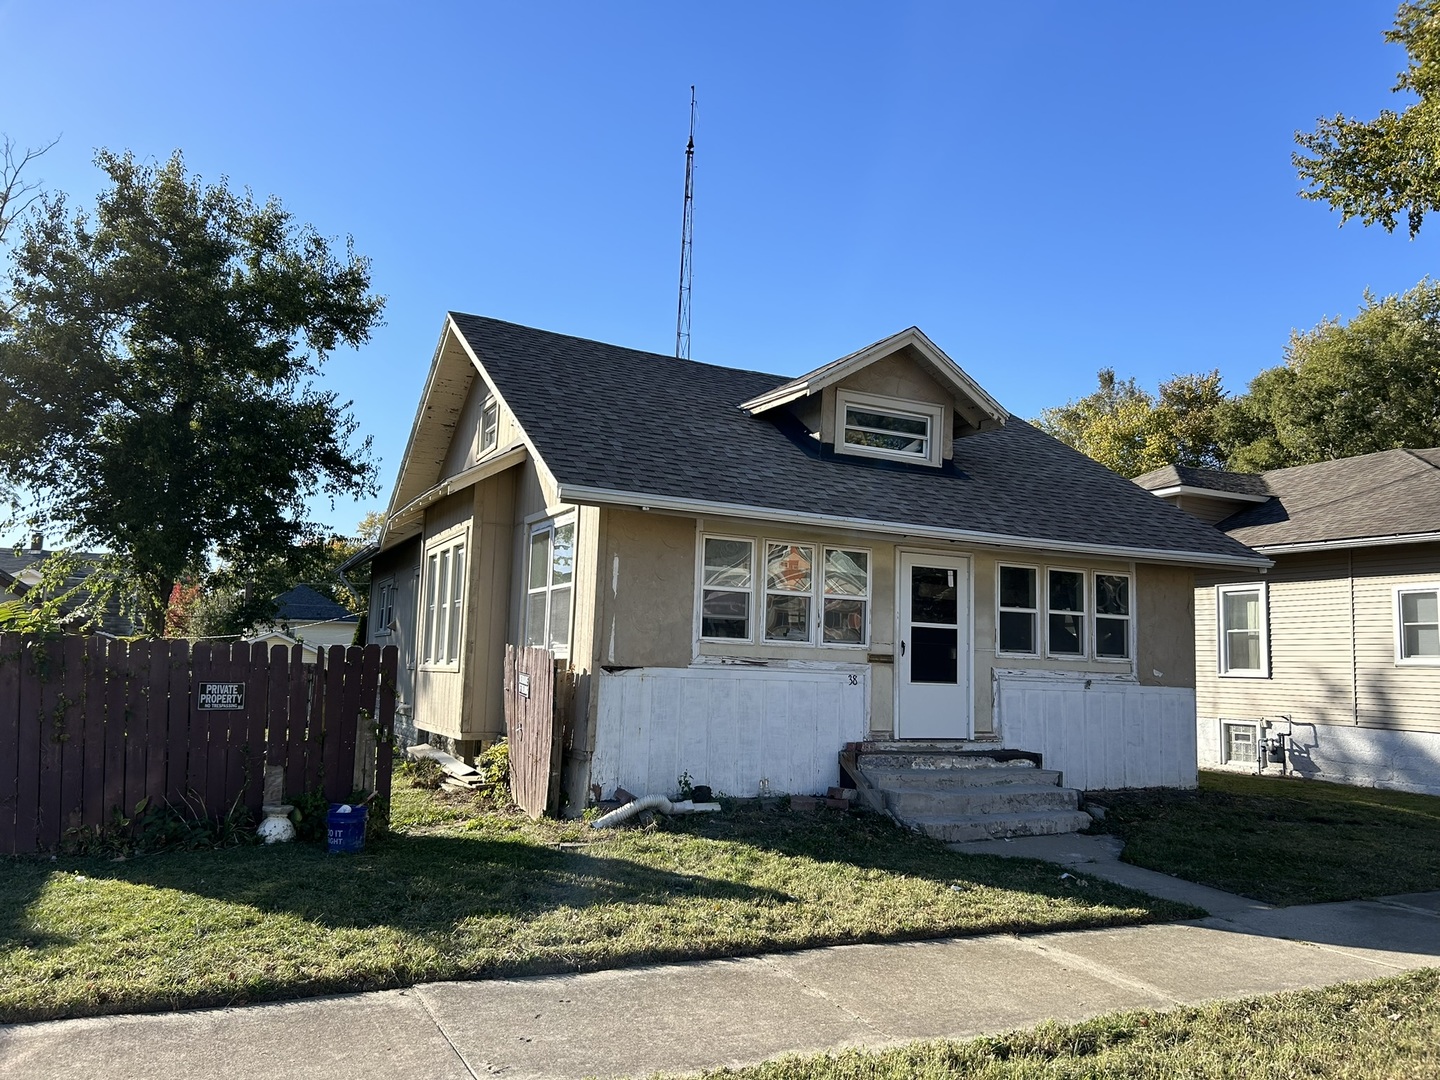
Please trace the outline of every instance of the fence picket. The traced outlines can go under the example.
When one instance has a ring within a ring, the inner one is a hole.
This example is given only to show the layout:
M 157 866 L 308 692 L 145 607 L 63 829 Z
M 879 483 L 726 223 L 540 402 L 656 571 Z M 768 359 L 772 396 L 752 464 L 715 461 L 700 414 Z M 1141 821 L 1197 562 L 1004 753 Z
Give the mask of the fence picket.
M 198 709 L 199 689 L 202 682 L 211 680 L 213 673 L 212 660 L 214 651 L 210 642 L 196 642 L 193 647 L 191 661 L 190 695 L 187 707 L 187 767 L 184 793 L 188 799 L 208 807 L 209 746 L 207 713 Z
M 285 646 L 277 644 L 270 649 L 268 664 L 268 683 L 265 722 L 265 760 L 267 768 L 278 766 L 284 769 L 288 769 L 288 720 L 290 697 L 288 650 Z M 289 793 L 286 787 L 281 788 L 281 802 L 285 800 Z
M 105 680 L 105 715 L 103 749 L 104 770 L 103 783 L 102 823 L 108 823 L 114 813 L 127 814 L 125 783 L 125 719 L 128 685 L 127 642 L 112 638 L 106 644 L 103 668 Z
M 392 646 L 381 650 L 379 676 L 376 778 L 375 790 L 388 798 L 391 788 L 394 742 L 394 726 L 396 699 L 396 678 L 398 662 L 398 650 Z
M 0 632 L 0 854 L 15 850 L 15 821 L 18 803 L 18 755 L 13 752 L 18 746 L 20 719 L 20 679 L 23 644 L 20 634 Z
M 168 730 L 170 666 L 170 642 L 158 640 L 151 643 L 147 692 L 148 718 L 144 792 L 151 805 L 161 805 L 165 788 Z
M 137 812 L 137 806 L 146 798 L 147 756 L 151 704 L 150 697 L 150 677 L 152 653 L 152 641 L 141 640 L 130 643 L 128 659 L 130 686 L 125 712 L 125 791 L 123 811 L 127 817 Z
M 165 802 L 177 807 L 182 805 L 187 785 L 189 742 L 191 686 L 191 643 L 183 641 L 170 641 L 167 655 L 168 683 L 167 721 L 166 725 L 165 778 L 161 789 Z
M 342 724 L 340 719 L 344 706 L 345 646 L 334 645 L 328 650 L 325 693 L 322 787 L 329 802 L 343 802 L 349 793 L 350 776 L 347 769 L 342 776 L 340 765 L 341 758 Z
M 85 638 L 74 636 L 63 639 L 61 652 L 63 657 L 62 722 L 58 735 L 61 740 L 60 827 L 62 835 L 66 830 L 82 825 L 84 760 L 86 750 L 85 739 Z
M 303 659 L 303 647 L 297 644 L 292 648 L 289 666 L 288 716 L 286 730 L 285 776 L 287 801 L 308 792 L 311 786 L 308 779 L 306 753 L 309 742 L 308 726 L 311 706 L 310 697 L 310 682 L 312 675 Z
M 268 660 L 270 651 L 266 643 L 257 641 L 250 645 L 246 679 L 244 723 L 245 766 L 248 779 L 245 785 L 244 805 L 248 807 L 253 815 L 258 816 L 263 799 L 266 738 L 267 693 L 269 684 Z
M 84 745 L 81 791 L 82 806 L 81 821 L 84 826 L 100 826 L 105 820 L 104 782 L 105 762 L 106 656 L 104 637 L 84 638 L 83 678 L 84 716 L 82 737 Z

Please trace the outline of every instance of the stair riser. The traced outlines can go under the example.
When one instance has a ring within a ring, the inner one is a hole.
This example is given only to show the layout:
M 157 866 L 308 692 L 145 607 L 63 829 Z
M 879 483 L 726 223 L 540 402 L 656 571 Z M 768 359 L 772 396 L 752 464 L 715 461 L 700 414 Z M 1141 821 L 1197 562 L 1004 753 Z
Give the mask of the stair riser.
M 1040 812 L 1074 812 L 1078 810 L 1078 793 L 1072 789 L 1053 788 L 1046 791 L 1006 792 L 1003 788 L 991 791 L 937 793 L 916 791 L 886 793 L 886 805 L 899 818 L 965 817 Z
M 1059 785 L 1060 773 L 1056 771 L 1035 769 L 919 769 L 871 768 L 861 770 L 872 785 L 883 790 L 938 790 L 1003 788 L 1009 786 Z
M 973 770 L 987 771 L 994 770 L 1005 770 L 1026 771 L 1035 769 L 1034 763 L 1026 759 L 1015 759 L 1008 761 L 998 761 L 990 757 L 916 752 L 905 753 L 861 754 L 856 760 L 860 768 L 911 768 L 948 771 Z
M 1043 818 L 1008 822 L 1003 818 L 987 821 L 966 821 L 920 824 L 921 831 L 927 836 L 949 843 L 958 843 L 1002 837 L 1011 837 L 1031 835 L 1051 835 L 1075 832 L 1085 827 L 1089 820 L 1088 815 L 1078 812 L 1074 814 L 1064 813 Z

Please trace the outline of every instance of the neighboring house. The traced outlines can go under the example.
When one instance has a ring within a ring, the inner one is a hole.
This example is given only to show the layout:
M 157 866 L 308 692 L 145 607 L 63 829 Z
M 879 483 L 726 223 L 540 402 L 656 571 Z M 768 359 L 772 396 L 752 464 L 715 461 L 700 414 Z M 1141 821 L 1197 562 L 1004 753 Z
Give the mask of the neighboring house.
M 847 742 L 871 739 L 954 742 L 1037 751 L 1075 787 L 1195 783 L 1194 654 L 1191 603 L 1195 567 L 1258 574 L 1268 561 L 1010 415 L 917 329 L 907 330 L 795 379 L 650 354 L 478 317 L 451 313 L 434 356 L 378 542 L 358 558 L 372 558 L 369 640 L 399 645 L 402 737 L 432 738 L 467 756 L 504 732 L 502 669 L 506 642 L 548 646 L 577 676 L 565 780 L 572 813 L 591 790 L 671 791 L 682 773 L 729 795 L 814 791 L 836 782 L 838 753 Z
M 15 597 L 24 598 L 41 580 L 41 569 L 44 562 L 53 552 L 44 548 L 42 539 L 37 536 L 32 538 L 28 546 L 10 545 L 0 546 L 0 602 Z M 97 619 L 75 613 L 75 603 L 67 604 L 68 618 L 67 629 L 73 632 L 101 633 L 113 636 L 127 636 L 135 633 L 137 628 L 132 619 L 122 613 L 118 598 L 111 598 Z M 64 586 L 67 590 L 83 582 L 103 555 L 98 553 L 74 552 L 78 568 L 66 580 Z
M 1138 477 L 1134 482 L 1275 561 L 1267 575 L 1205 571 L 1198 576 L 1195 602 L 1200 765 L 1293 772 L 1323 779 L 1440 794 L 1440 472 L 1440 449 L 1395 450 L 1251 475 L 1170 466 Z
M 306 646 L 325 647 L 336 645 L 351 645 L 354 641 L 359 617 L 310 586 L 300 584 L 276 597 L 276 613 L 271 629 L 286 637 L 303 642 Z
M 317 662 L 318 647 L 308 642 L 301 642 L 294 637 L 279 630 L 270 630 L 247 636 L 241 640 L 248 644 L 262 642 L 268 646 L 280 645 L 292 650 L 296 645 L 300 645 L 302 651 L 301 662 L 305 664 L 313 664 Z

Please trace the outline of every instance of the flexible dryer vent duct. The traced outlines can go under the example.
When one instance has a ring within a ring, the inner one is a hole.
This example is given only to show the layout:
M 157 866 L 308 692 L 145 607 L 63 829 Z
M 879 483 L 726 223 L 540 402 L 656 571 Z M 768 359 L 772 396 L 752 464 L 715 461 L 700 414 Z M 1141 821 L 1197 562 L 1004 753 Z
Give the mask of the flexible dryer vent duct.
M 615 826 L 648 809 L 654 809 L 667 815 L 675 815 L 693 812 L 719 812 L 721 808 L 718 803 L 695 803 L 690 800 L 685 800 L 673 802 L 664 796 L 650 795 L 633 801 L 605 815 L 590 824 L 593 829 L 601 829 Z

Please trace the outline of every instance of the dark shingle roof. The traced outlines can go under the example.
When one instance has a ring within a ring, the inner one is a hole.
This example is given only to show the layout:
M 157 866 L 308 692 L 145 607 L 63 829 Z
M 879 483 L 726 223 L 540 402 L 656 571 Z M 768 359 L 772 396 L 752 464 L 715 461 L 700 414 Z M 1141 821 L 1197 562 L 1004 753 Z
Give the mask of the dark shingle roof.
M 0 603 L 17 595 L 23 595 L 28 590 L 11 588 L 17 584 L 23 571 L 32 568 L 37 570 L 53 551 L 5 543 L 0 546 Z M 118 597 L 112 596 L 101 613 L 98 624 L 89 624 L 84 627 L 86 631 L 96 629 L 117 636 L 134 634 L 137 628 L 132 619 L 122 614 Z M 74 552 L 78 565 L 77 570 L 66 579 L 65 587 L 69 588 L 79 584 L 92 572 L 94 565 L 105 556 L 99 553 Z M 63 606 L 67 612 L 73 612 L 78 604 L 72 602 Z
M 1219 529 L 1250 546 L 1319 542 L 1440 532 L 1440 448 L 1417 450 L 1398 449 L 1262 473 L 1271 501 L 1246 508 L 1219 523 Z
M 1270 494 L 1263 474 L 1249 474 L 1186 466 L 1168 465 L 1133 478 L 1133 483 L 1147 490 L 1154 491 L 1176 486 L 1204 488 L 1223 494 L 1266 495 Z
M 957 530 L 1065 544 L 1196 554 L 1223 559 L 1255 559 L 1246 548 L 1014 417 L 996 431 L 964 437 L 955 443 L 955 460 L 938 469 L 833 454 L 784 413 L 749 416 L 738 405 L 787 381 L 784 377 L 675 359 L 454 312 L 452 317 L 559 484 L 895 525 Z
M 340 604 L 326 597 L 310 586 L 302 584 L 276 596 L 276 619 L 289 624 L 355 619 L 355 617 Z

